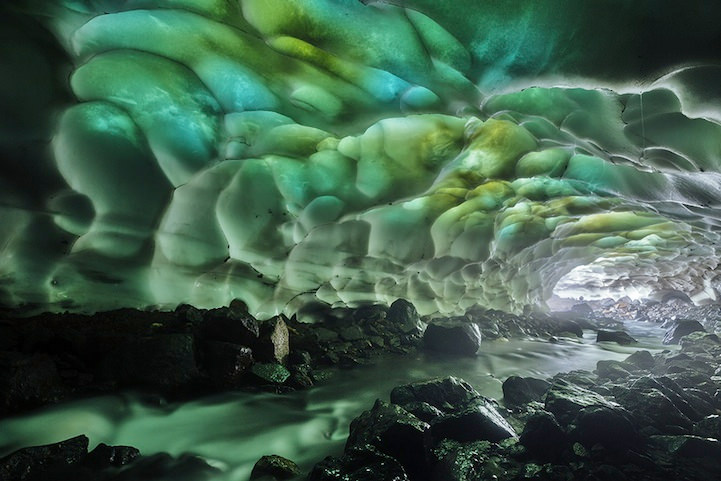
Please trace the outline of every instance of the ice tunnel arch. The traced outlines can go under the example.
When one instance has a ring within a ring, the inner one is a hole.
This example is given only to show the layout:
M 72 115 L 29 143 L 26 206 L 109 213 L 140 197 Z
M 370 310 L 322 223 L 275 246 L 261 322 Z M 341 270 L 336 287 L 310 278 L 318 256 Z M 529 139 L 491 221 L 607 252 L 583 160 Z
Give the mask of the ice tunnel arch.
M 477 305 L 512 311 L 543 304 L 560 280 L 579 266 L 593 266 L 618 285 L 649 281 L 659 289 L 678 290 L 696 299 L 714 299 L 721 185 L 720 63 L 709 51 L 692 49 L 695 42 L 720 33 L 699 16 L 697 30 L 678 33 L 686 41 L 668 48 L 673 65 L 633 63 L 621 43 L 608 46 L 620 67 L 603 75 L 590 57 L 600 46 L 587 34 L 577 52 L 559 47 L 582 26 L 591 24 L 595 11 L 598 30 L 610 31 L 596 2 L 560 10 L 556 19 L 529 2 L 521 8 L 528 37 L 515 37 L 503 6 L 463 3 L 453 8 L 424 0 L 403 2 L 154 0 L 73 2 L 58 0 L 44 4 L 29 2 L 3 22 L 21 18 L 29 29 L 7 29 L 8 38 L 33 53 L 47 72 L 48 100 L 25 101 L 27 124 L 3 125 L 3 152 L 16 163 L 5 180 L 0 237 L 0 301 L 9 307 L 91 310 L 127 306 L 171 308 L 182 302 L 209 308 L 242 298 L 259 317 L 295 311 L 310 301 L 342 306 L 410 299 L 422 313 L 454 313 Z M 29 78 L 41 68 L 10 55 L 7 63 L 20 80 Z M 42 170 L 39 187 L 31 184 L 32 165 Z M 23 89 L 8 79 L 14 93 Z

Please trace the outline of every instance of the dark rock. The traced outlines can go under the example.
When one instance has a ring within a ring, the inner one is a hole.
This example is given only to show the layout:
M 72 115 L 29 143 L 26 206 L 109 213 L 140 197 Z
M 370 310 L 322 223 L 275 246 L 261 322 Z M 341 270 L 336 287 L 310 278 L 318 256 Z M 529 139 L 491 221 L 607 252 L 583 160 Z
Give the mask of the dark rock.
M 412 402 L 403 405 L 402 407 L 409 412 L 421 420 L 425 422 L 430 423 L 434 419 L 444 414 L 442 411 L 431 405 L 425 402 Z
M 707 458 L 717 460 L 721 455 L 721 442 L 715 439 L 703 438 L 696 436 L 684 435 L 678 436 L 652 436 L 652 442 L 666 451 L 680 458 Z
M 279 481 L 291 479 L 301 474 L 300 468 L 292 461 L 286 458 L 276 455 L 267 455 L 262 457 L 255 463 L 250 476 L 250 480 L 267 479 L 274 479 Z
M 309 365 L 305 364 L 298 364 L 300 365 L 295 365 L 290 368 L 291 376 L 289 380 L 289 384 L 295 388 L 304 389 L 312 387 L 314 384 L 312 371 Z
M 695 424 L 693 430 L 694 435 L 707 438 L 713 438 L 721 441 L 721 416 L 714 414 L 706 417 Z
M 525 377 L 511 376 L 504 381 L 502 386 L 505 406 L 520 406 L 535 401 L 540 401 L 545 393 L 550 388 L 551 384 L 547 381 L 530 377 Z
M 250 348 L 227 342 L 213 341 L 206 341 L 204 344 L 204 366 L 211 383 L 216 387 L 221 388 L 231 388 L 238 387 L 241 383 L 246 372 L 253 365 L 253 357 Z
M 639 342 L 627 333 L 623 331 L 616 331 L 598 330 L 596 342 L 614 342 L 621 345 L 629 345 Z
M 4 412 L 10 412 L 33 407 L 55 401 L 63 393 L 62 380 L 53 359 L 45 354 L 24 354 L 12 352 L 0 353 L 0 414 Z
M 359 326 L 355 325 L 351 325 L 343 328 L 339 331 L 339 335 L 343 340 L 348 341 L 356 341 L 364 338 L 364 334 L 362 330 Z
M 629 376 L 630 372 L 624 368 L 626 367 L 622 362 L 610 360 L 602 360 L 597 362 L 596 372 L 599 379 L 609 379 L 613 381 L 625 378 Z
M 517 435 L 515 431 L 487 399 L 477 399 L 474 405 L 459 412 L 445 415 L 439 418 L 434 419 L 429 430 L 432 446 L 444 439 L 449 439 L 461 442 L 484 441 L 497 442 Z
M 275 363 L 255 363 L 250 371 L 262 381 L 274 384 L 283 384 L 292 374 L 282 365 Z
M 571 307 L 571 311 L 576 314 L 582 316 L 588 317 L 593 316 L 594 312 L 592 307 L 587 303 L 584 302 L 575 304 Z
M 283 365 L 290 351 L 288 327 L 282 316 L 277 316 L 263 322 L 260 326 L 260 336 L 256 345 L 251 345 L 254 354 L 257 359 L 266 362 L 275 362 Z
M 386 319 L 390 324 L 404 334 L 415 335 L 420 335 L 423 331 L 424 325 L 421 320 L 415 307 L 409 302 L 403 299 L 398 299 L 392 303 L 387 312 Z
M 552 414 L 544 411 L 540 411 L 531 415 L 527 420 L 519 440 L 527 449 L 531 453 L 544 459 L 554 459 L 563 451 L 568 441 L 566 434 Z
M 706 332 L 703 326 L 700 322 L 693 320 L 677 320 L 666 333 L 663 340 L 663 344 L 678 344 L 683 337 L 695 332 Z
M 491 444 L 486 441 L 482 441 L 470 443 L 460 443 L 450 440 L 445 440 L 433 450 L 434 461 L 431 479 L 435 481 L 472 481 L 490 479 L 494 479 L 494 472 L 495 463 L 490 462 Z
M 290 352 L 287 360 L 290 365 L 310 365 L 312 361 L 311 355 L 307 351 L 301 350 L 294 350 Z
M 251 347 L 255 345 L 259 337 L 260 333 L 258 324 L 255 318 L 247 314 L 238 313 L 238 311 L 228 308 L 220 308 L 210 310 L 205 312 L 204 319 L 201 325 L 200 332 L 204 338 L 211 340 L 234 343 Z
M 125 467 L 117 476 L 113 476 L 112 481 L 160 480 L 187 481 L 202 481 L 216 479 L 219 474 L 219 470 L 209 465 L 200 457 L 184 454 L 175 458 L 166 453 L 159 453 L 151 456 L 141 457 Z M 63 479 L 74 479 L 67 477 Z
M 652 369 L 655 365 L 655 361 L 653 357 L 650 352 L 645 350 L 636 351 L 624 360 L 624 363 L 629 364 L 641 370 L 648 370 Z
M 346 445 L 346 450 L 354 448 L 361 448 L 366 445 L 372 445 L 380 452 L 397 459 L 411 478 L 415 479 L 423 474 L 426 468 L 423 461 L 424 457 L 424 433 L 429 428 L 428 424 L 420 420 L 402 408 L 396 405 L 377 400 L 372 409 L 364 412 L 351 422 L 349 435 Z
M 577 321 L 569 319 L 555 319 L 553 324 L 551 326 L 555 335 L 559 335 L 569 333 L 579 338 L 583 337 L 583 328 Z
M 24 448 L 0 459 L 0 480 L 17 481 L 28 479 L 37 479 L 48 470 L 75 464 L 83 460 L 88 453 L 87 449 L 89 441 L 86 436 L 81 435 L 61 442 L 40 446 Z
M 572 437 L 580 442 L 589 449 L 598 443 L 610 450 L 623 450 L 638 444 L 639 437 L 633 423 L 630 418 L 630 414 L 621 408 L 612 408 L 605 406 L 590 406 L 580 410 L 571 428 L 570 433 Z
M 655 388 L 633 385 L 629 388 L 617 389 L 615 397 L 618 402 L 637 419 L 645 434 L 679 434 L 690 433 L 692 428 L 692 421 L 681 412 L 667 396 L 660 390 Z
M 583 408 L 594 406 L 603 406 L 611 408 L 619 407 L 616 403 L 607 400 L 602 396 L 592 391 L 583 388 L 563 379 L 558 379 L 552 384 L 551 388 L 547 391 L 545 399 L 545 407 L 547 411 L 551 412 L 562 426 L 568 426 Z
M 481 345 L 481 332 L 479 327 L 475 324 L 468 322 L 450 323 L 438 324 L 431 323 L 426 329 L 423 336 L 423 340 L 425 348 L 433 351 L 456 355 L 475 355 Z
M 342 457 L 328 457 L 319 463 L 315 465 L 308 477 L 308 481 L 410 481 L 404 469 L 396 459 L 380 452 L 371 446 L 364 447 L 347 450 Z
M 203 322 L 203 312 L 191 305 L 185 304 L 180 304 L 175 310 L 175 314 L 178 319 L 184 322 L 187 322 L 191 324 L 199 324 Z
M 119 345 L 116 350 L 105 358 L 103 365 L 103 371 L 107 379 L 117 382 L 124 386 L 141 387 L 147 387 L 169 391 L 185 389 L 197 381 L 199 377 L 199 371 L 196 365 L 194 339 L 191 334 L 160 334 L 160 335 L 128 339 Z
M 479 393 L 463 380 L 449 376 L 449 377 L 413 383 L 396 387 L 391 391 L 390 397 L 391 403 L 403 406 L 411 403 L 424 402 L 446 413 L 452 412 L 467 407 L 480 397 Z
M 97 447 L 90 452 L 84 461 L 85 465 L 101 469 L 109 466 L 113 466 L 117 467 L 125 465 L 131 462 L 140 456 L 140 451 L 136 448 L 128 446 L 109 446 L 101 442 Z
M 711 412 L 705 412 L 696 410 L 690 401 L 694 401 L 688 390 L 685 390 L 669 377 L 665 376 L 661 376 L 654 378 L 648 376 L 644 376 L 633 382 L 632 386 L 637 389 L 657 389 L 670 399 L 673 404 L 686 416 L 692 421 L 698 421 Z

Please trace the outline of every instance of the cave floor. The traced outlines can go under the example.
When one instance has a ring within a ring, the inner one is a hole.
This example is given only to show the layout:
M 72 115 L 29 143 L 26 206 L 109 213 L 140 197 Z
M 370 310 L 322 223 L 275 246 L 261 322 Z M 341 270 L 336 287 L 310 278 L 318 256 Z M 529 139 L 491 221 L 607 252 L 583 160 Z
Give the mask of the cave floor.
M 188 453 L 199 456 L 221 470 L 212 480 L 247 480 L 255 462 L 263 455 L 276 454 L 292 459 L 306 472 L 327 455 L 339 455 L 343 450 L 351 420 L 370 407 L 376 399 L 387 400 L 393 386 L 444 376 L 453 376 L 464 379 L 483 395 L 500 401 L 502 381 L 511 375 L 547 378 L 561 372 L 579 369 L 592 371 L 599 360 L 621 360 L 638 350 L 647 350 L 653 353 L 676 348 L 662 345 L 664 330 L 654 323 L 625 322 L 625 329 L 640 343 L 629 346 L 597 342 L 594 331 L 585 331 L 583 338 L 491 340 L 485 340 L 477 357 L 445 357 L 420 351 L 405 356 L 385 355 L 368 364 L 347 369 L 334 368 L 324 371 L 325 379 L 312 388 L 283 394 L 231 392 L 180 402 L 168 402 L 159 396 L 133 391 L 67 402 L 0 420 L 0 457 L 24 447 L 53 443 L 81 434 L 89 436 L 91 448 L 99 443 L 134 446 L 145 456 L 164 451 L 175 456 Z

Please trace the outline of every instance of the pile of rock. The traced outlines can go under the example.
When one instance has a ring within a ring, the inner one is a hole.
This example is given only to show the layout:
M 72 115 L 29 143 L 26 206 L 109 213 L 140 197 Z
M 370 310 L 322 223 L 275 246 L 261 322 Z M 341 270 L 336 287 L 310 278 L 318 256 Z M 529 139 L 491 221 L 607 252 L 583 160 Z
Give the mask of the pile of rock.
M 481 396 L 462 380 L 448 378 L 398 387 L 391 394 L 391 403 L 379 401 L 351 424 L 350 434 L 343 456 L 327 458 L 315 466 L 309 477 L 309 481 L 337 481 L 387 479 L 402 481 L 466 481 L 482 479 L 509 480 L 659 480 L 678 479 L 702 481 L 721 478 L 721 374 L 721 340 L 715 335 L 698 330 L 681 338 L 681 351 L 665 351 L 656 355 L 640 350 L 623 361 L 599 361 L 595 372 L 575 371 L 558 375 L 548 380 L 512 376 L 503 383 L 505 409 Z
M 174 312 L 145 312 L 127 309 L 87 316 L 66 314 L 45 315 L 3 322 L 0 328 L 0 415 L 12 413 L 58 400 L 131 388 L 149 390 L 170 397 L 183 397 L 213 390 L 224 390 L 250 386 L 304 386 L 311 369 L 305 356 L 292 356 L 289 347 L 290 337 L 285 318 L 280 316 L 260 323 L 250 315 L 240 302 L 229 307 L 207 310 L 199 310 L 189 306 L 181 306 Z
M 145 479 L 169 479 L 193 481 L 203 481 L 218 475 L 219 471 L 198 457 L 185 455 L 175 458 L 163 453 L 143 457 L 136 448 L 125 446 L 108 446 L 102 443 L 88 453 L 89 439 L 82 435 L 58 443 L 21 449 L 5 457 L 0 460 L 0 480 L 15 481 L 71 480 L 78 481 L 115 481 Z
M 515 431 L 498 412 L 498 406 L 478 393 L 468 384 L 455 378 L 449 378 L 401 386 L 392 390 L 390 403 L 378 400 L 371 410 L 365 412 L 353 421 L 343 456 L 329 457 L 316 465 L 308 477 L 308 481 L 354 480 L 394 480 L 457 479 L 451 477 L 456 463 L 466 456 L 472 456 L 476 447 L 515 438 Z

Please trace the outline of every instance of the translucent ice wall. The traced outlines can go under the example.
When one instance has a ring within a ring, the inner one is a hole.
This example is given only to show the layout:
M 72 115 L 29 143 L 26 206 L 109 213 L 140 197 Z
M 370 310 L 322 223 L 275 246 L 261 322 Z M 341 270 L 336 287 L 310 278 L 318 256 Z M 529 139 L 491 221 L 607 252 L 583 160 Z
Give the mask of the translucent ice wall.
M 453 313 L 477 305 L 513 311 L 544 303 L 561 277 L 582 265 L 607 287 L 642 284 L 684 291 L 697 300 L 716 299 L 718 226 L 721 219 L 721 34 L 721 7 L 709 2 L 636 1 L 452 1 L 422 0 L 363 2 L 356 0 L 33 0 L 11 3 L 2 17 L 2 112 L 0 136 L 4 166 L 0 184 L 0 300 L 6 306 L 90 311 L 125 306 L 171 308 L 182 302 L 210 308 L 240 298 L 259 316 L 295 311 L 307 303 L 351 305 L 409 299 L 424 313 Z

